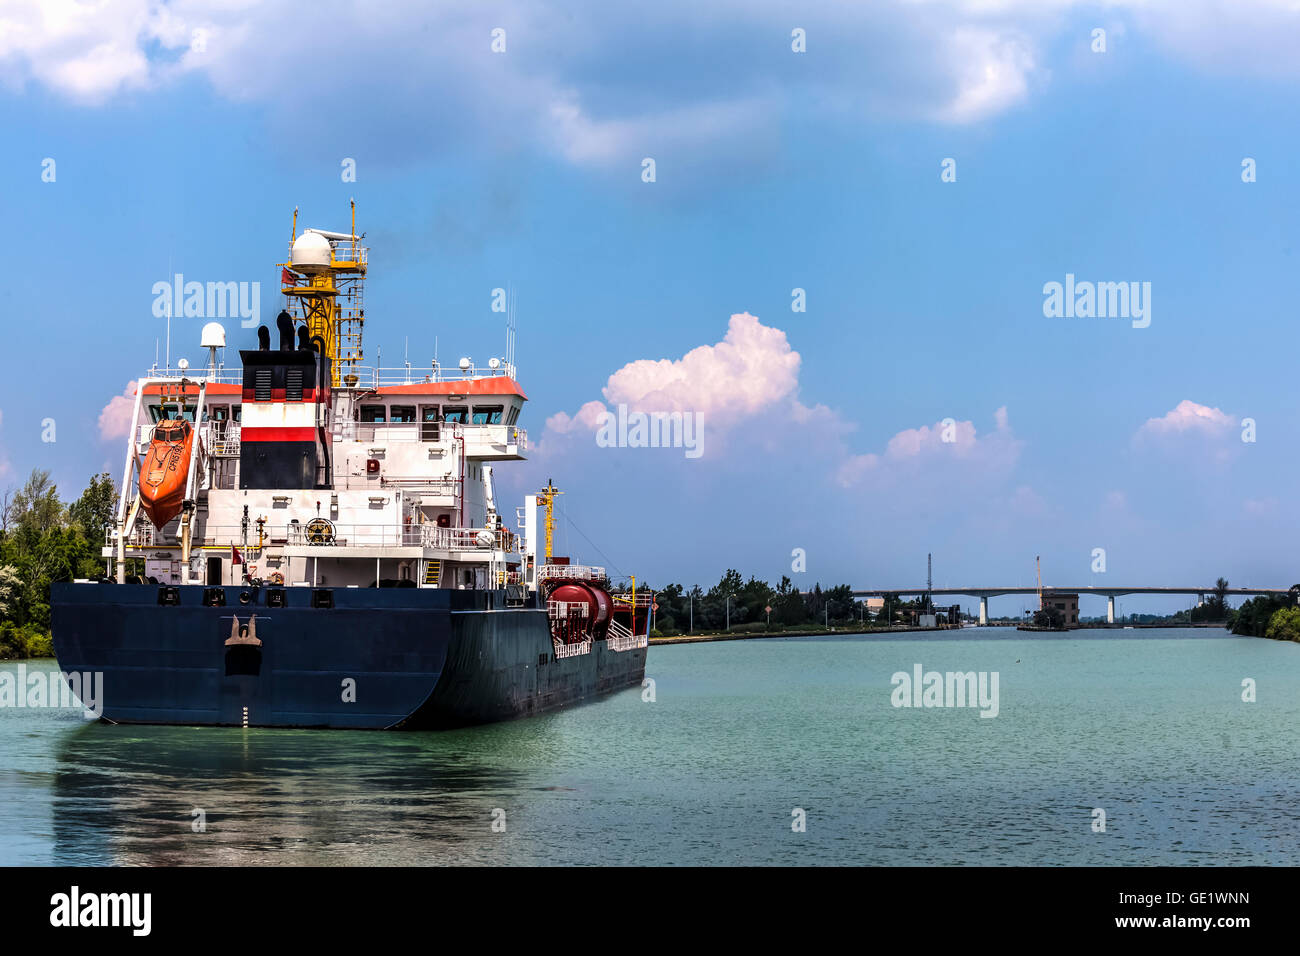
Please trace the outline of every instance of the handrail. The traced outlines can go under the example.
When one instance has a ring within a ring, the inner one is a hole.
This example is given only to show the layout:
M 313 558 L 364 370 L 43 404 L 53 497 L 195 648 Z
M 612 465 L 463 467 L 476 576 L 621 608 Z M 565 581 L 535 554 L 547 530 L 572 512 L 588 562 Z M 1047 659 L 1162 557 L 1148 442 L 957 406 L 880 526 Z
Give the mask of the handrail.
M 572 565 L 547 564 L 539 567 L 536 573 L 537 581 L 554 580 L 600 581 L 607 579 L 604 567 Z
M 572 618 L 585 618 L 589 616 L 589 605 L 582 601 L 576 601 L 548 600 L 547 604 L 548 618 L 556 620 L 566 620 Z
M 561 644 L 555 645 L 555 655 L 557 659 L 561 659 L 588 654 L 591 650 L 592 642 L 588 640 L 575 644 Z

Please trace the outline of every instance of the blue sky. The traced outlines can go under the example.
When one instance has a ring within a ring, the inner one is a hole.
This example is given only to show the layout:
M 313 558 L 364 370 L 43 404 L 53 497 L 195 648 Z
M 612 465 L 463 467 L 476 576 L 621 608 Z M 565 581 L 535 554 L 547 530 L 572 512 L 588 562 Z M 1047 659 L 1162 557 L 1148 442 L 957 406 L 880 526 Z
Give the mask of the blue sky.
M 497 470 L 507 502 L 555 477 L 574 528 L 564 548 L 655 581 L 714 582 L 727 566 L 773 580 L 903 587 L 924 579 L 926 552 L 934 552 L 936 584 L 1031 583 L 1036 553 L 1051 584 L 1291 584 L 1300 579 L 1286 544 L 1299 529 L 1289 490 L 1298 459 L 1292 328 L 1300 159 L 1295 110 L 1300 14 L 1280 3 L 1104 3 L 712 4 L 667 3 L 624 13 L 597 3 L 415 7 L 325 3 L 318 23 L 296 25 L 291 8 L 124 1 L 93 6 L 11 3 L 0 16 L 0 196 L 12 260 L 0 290 L 10 362 L 0 390 L 0 483 L 16 486 L 31 467 L 48 467 L 69 495 L 105 466 L 120 475 L 122 440 L 101 435 L 101 410 L 150 364 L 164 325 L 152 315 L 152 285 L 178 271 L 197 281 L 261 281 L 269 317 L 295 205 L 302 224 L 343 230 L 351 197 L 373 252 L 367 292 L 367 358 L 425 363 L 437 339 L 442 360 L 501 354 L 505 333 L 490 290 L 512 283 L 519 308 L 518 357 L 534 460 Z M 622 400 L 634 409 L 700 412 L 706 453 L 693 461 L 677 449 L 599 448 L 591 415 Z M 1123 318 L 1045 318 L 1043 286 L 1070 273 L 1082 280 L 1151 283 L 1151 326 L 1137 330 Z M 173 320 L 173 354 L 199 361 L 198 320 Z M 1184 606 L 1129 598 L 1125 611 Z M 807 572 L 791 574 L 792 549 L 807 551 Z M 345 157 L 357 160 L 357 182 L 340 181 Z M 494 27 L 506 29 L 506 52 L 490 51 Z M 806 290 L 807 311 L 791 311 L 792 288 Z M 791 51 L 792 29 L 806 30 L 806 53 Z M 57 441 L 42 442 L 42 419 L 56 420 Z M 1106 549 L 1106 574 L 1091 571 L 1096 547 Z M 642 182 L 643 158 L 655 158 L 656 182 Z M 1245 157 L 1256 160 L 1257 181 L 1241 181 Z M 1255 419 L 1256 441 L 1241 441 L 1243 418 Z M 956 160 L 956 183 L 939 178 L 947 157 Z M 1097 27 L 1107 30 L 1105 53 L 1091 50 Z M 56 160 L 55 182 L 41 180 L 45 157 Z M 253 335 L 229 322 L 232 345 Z

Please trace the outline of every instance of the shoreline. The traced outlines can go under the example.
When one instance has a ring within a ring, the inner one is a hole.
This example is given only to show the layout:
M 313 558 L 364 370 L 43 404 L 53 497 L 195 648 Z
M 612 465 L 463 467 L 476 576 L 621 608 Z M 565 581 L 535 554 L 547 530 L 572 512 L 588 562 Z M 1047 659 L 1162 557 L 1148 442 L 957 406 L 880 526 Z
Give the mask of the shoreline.
M 962 627 L 935 626 L 931 627 L 909 626 L 878 627 L 789 631 L 729 634 L 723 633 L 700 635 L 677 635 L 670 637 L 649 637 L 650 646 L 743 640 L 820 636 L 841 636 L 946 631 L 960 632 L 969 631 L 976 632 L 991 628 L 1009 628 L 1020 629 L 1016 622 Z M 1069 628 L 1052 633 L 1070 633 L 1078 631 L 1100 630 L 1205 628 L 1227 630 L 1227 626 L 1221 622 L 1212 623 L 1199 622 L 1195 623 L 1091 624 Z

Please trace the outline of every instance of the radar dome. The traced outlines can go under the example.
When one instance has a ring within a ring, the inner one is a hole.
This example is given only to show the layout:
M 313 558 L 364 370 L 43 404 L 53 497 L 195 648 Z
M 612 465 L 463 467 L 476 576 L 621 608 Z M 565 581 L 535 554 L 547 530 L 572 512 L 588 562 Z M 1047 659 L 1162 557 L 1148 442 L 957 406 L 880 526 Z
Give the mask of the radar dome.
M 331 246 L 329 240 L 321 234 L 312 232 L 305 232 L 293 242 L 291 254 L 291 264 L 295 270 L 306 273 L 321 272 L 329 267 L 331 259 Z
M 219 322 L 209 322 L 202 328 L 200 346 L 204 348 L 220 348 L 226 345 L 224 328 Z

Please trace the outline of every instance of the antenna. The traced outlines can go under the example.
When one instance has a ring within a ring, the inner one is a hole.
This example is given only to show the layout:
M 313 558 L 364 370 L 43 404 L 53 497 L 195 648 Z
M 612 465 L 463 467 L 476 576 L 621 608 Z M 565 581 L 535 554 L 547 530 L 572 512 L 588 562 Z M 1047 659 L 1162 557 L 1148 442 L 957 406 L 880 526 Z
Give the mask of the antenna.
M 507 313 L 506 336 L 506 348 L 505 361 L 507 366 L 508 374 L 514 375 L 515 339 L 515 294 L 512 281 L 507 284 Z
M 165 368 L 170 368 L 170 322 L 172 317 L 173 299 L 173 294 L 169 294 L 167 298 L 166 331 L 166 363 Z M 174 278 L 172 272 L 172 259 L 169 253 L 168 277 L 172 282 L 174 290 Z

